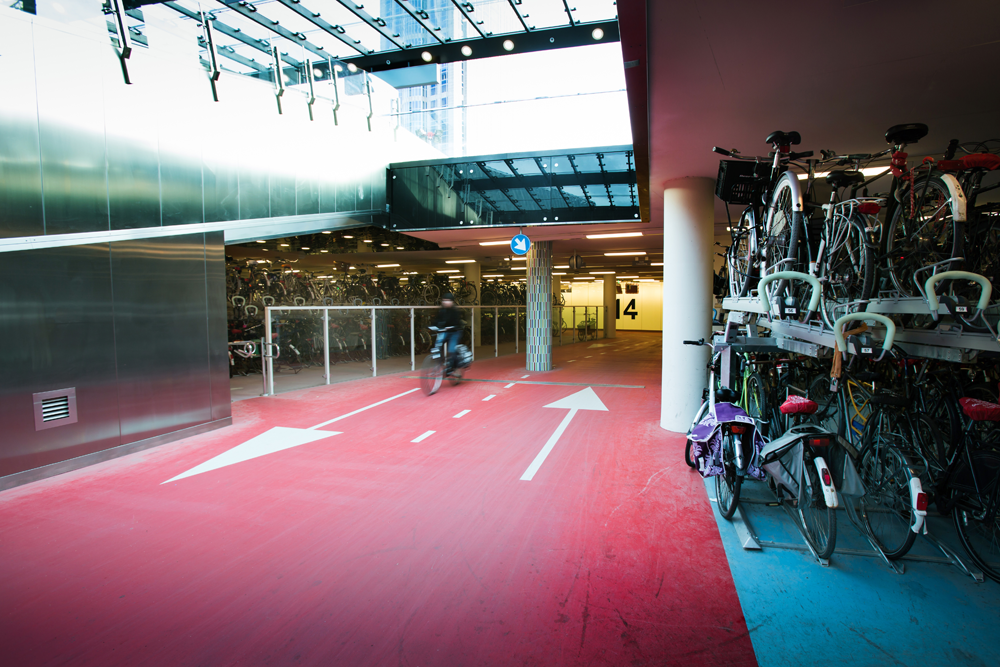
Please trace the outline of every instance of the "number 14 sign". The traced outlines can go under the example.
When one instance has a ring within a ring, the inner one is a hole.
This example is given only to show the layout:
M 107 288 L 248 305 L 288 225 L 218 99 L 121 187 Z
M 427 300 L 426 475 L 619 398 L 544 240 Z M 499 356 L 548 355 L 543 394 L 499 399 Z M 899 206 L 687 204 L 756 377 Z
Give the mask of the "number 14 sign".
M 621 299 L 616 299 L 616 319 L 622 319 L 622 315 L 630 316 L 633 321 L 638 314 L 636 306 L 636 299 L 632 298 L 624 309 L 624 313 L 621 312 Z

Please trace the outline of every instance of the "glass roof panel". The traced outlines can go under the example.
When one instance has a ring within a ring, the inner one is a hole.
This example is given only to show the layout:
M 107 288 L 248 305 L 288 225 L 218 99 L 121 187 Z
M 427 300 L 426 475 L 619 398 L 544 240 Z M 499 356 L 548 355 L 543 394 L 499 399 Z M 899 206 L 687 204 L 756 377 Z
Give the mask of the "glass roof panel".
M 352 41 L 360 41 L 358 45 L 367 51 L 378 52 L 399 49 L 374 28 L 353 13 L 337 0 L 302 0 L 301 4 L 327 22 L 344 30 L 344 35 Z M 336 57 L 349 57 L 358 54 L 350 47 L 341 43 L 332 55 Z M 377 5 L 363 8 L 374 18 L 378 18 Z M 270 5 L 264 5 L 262 11 L 268 12 Z
M 615 0 L 574 0 L 570 4 L 573 14 L 574 19 L 578 22 L 586 22 L 605 21 L 612 20 L 617 18 L 617 9 Z
M 517 4 L 517 8 L 527 24 L 531 29 L 540 29 L 564 26 L 568 27 L 570 23 L 564 3 L 560 0 L 521 0 Z M 577 0 L 573 0 L 572 4 L 576 4 Z
M 512 160 L 513 167 L 520 176 L 536 176 L 542 173 L 537 163 L 532 159 L 521 159 L 519 160 Z
M 615 172 L 622 172 L 630 170 L 632 167 L 626 153 L 621 153 L 608 153 L 604 154 L 604 163 L 606 171 Z
M 434 26 L 441 28 L 440 34 L 444 39 L 459 40 L 476 37 L 480 35 L 464 17 L 461 11 L 449 0 L 410 0 L 410 4 L 420 10 L 426 11 L 429 15 L 428 22 Z
M 355 51 L 336 38 L 292 10 L 278 3 L 270 3 L 266 5 L 262 4 L 259 11 L 270 20 L 277 21 L 279 25 L 294 33 L 302 34 L 310 42 L 328 52 L 332 58 L 335 54 L 348 55 L 358 55 Z M 279 48 L 285 49 L 285 44 L 279 44 Z M 313 58 L 317 57 L 313 53 Z
M 392 0 L 381 0 L 378 7 L 382 18 L 394 34 L 398 34 L 404 45 L 417 46 L 440 43 L 401 6 Z M 382 47 L 376 51 L 395 50 L 394 46 L 388 40 L 384 40 Z M 432 15 L 428 21 L 435 27 L 440 27 Z M 373 4 L 370 14 L 376 12 Z M 446 3 L 451 4 L 450 0 Z
M 480 26 L 482 30 L 488 34 L 497 35 L 524 32 L 523 26 L 517 17 L 508 0 L 472 0 L 470 4 L 474 7 L 470 15 Z M 558 2 L 562 0 L 553 0 Z

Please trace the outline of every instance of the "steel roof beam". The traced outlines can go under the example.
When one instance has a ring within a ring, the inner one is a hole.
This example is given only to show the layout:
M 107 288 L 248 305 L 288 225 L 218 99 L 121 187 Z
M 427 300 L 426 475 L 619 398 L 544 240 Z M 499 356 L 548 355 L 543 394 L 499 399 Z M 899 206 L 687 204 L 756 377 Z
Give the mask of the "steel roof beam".
M 373 17 L 363 10 L 363 5 L 358 4 L 352 0 L 339 0 L 337 1 L 349 11 L 378 32 L 398 48 L 405 49 L 409 47 L 400 40 L 400 35 L 391 31 L 388 27 L 386 22 L 382 19 L 377 17 Z
M 267 67 L 250 58 L 237 53 L 231 46 L 217 47 L 217 53 L 221 56 L 229 59 L 240 64 L 260 72 L 265 72 L 269 71 Z M 203 37 L 199 37 L 199 45 L 206 49 L 208 46 Z
M 213 28 L 223 34 L 270 56 L 270 44 L 266 41 L 253 38 L 245 34 L 241 30 L 232 27 L 217 19 L 212 18 Z M 193 20 L 200 22 L 201 18 L 198 12 L 192 11 L 174 2 L 169 1 L 162 4 Z M 282 60 L 294 67 L 301 67 L 302 63 L 291 56 L 283 55 Z
M 478 25 L 471 15 L 471 12 L 474 11 L 474 5 L 470 2 L 464 2 L 461 0 L 451 0 L 454 5 L 468 22 L 478 33 L 483 39 L 489 34 L 479 27 L 482 22 Z
M 520 0 L 508 0 L 512 10 L 518 18 L 523 27 L 525 32 L 531 32 L 531 29 L 526 22 L 524 17 L 520 12 L 517 7 L 518 4 L 520 4 Z
M 495 187 L 490 189 L 498 190 L 514 206 L 516 210 L 520 211 L 522 210 L 518 203 L 508 192 L 509 188 L 505 188 L 495 185 Z M 497 181 L 487 168 L 485 161 L 476 163 L 491 182 L 495 184 Z M 504 179 L 508 181 L 512 179 Z
M 307 50 L 324 59 L 332 57 L 326 50 L 309 42 L 302 33 L 294 33 L 280 25 L 278 21 L 262 16 L 255 6 L 245 0 L 219 0 L 224 6 L 255 22 L 263 27 L 295 44 L 301 45 Z
M 441 44 L 450 41 L 450 38 L 444 38 L 440 35 L 441 29 L 439 26 L 434 26 L 429 22 L 430 16 L 427 10 L 411 7 L 409 0 L 394 0 L 394 2 L 406 12 L 417 22 L 423 27 L 425 31 L 429 34 Z
M 543 159 L 537 156 L 534 160 L 540 171 L 548 177 L 548 183 L 550 187 L 554 187 L 563 200 L 567 207 L 571 208 L 572 206 L 566 196 L 566 195 L 561 186 L 557 186 L 553 185 L 552 174 L 545 170 Z
M 572 27 L 577 25 L 577 23 L 573 17 L 571 8 L 569 6 L 568 0 L 563 0 L 564 7 L 569 21 L 570 26 Z
M 320 13 L 312 11 L 302 5 L 300 0 L 278 0 L 281 4 L 295 12 L 330 35 L 336 38 L 354 50 L 361 54 L 368 54 L 372 52 L 359 45 L 361 42 L 346 35 L 346 30 L 341 26 L 337 25 L 333 25 L 321 18 Z

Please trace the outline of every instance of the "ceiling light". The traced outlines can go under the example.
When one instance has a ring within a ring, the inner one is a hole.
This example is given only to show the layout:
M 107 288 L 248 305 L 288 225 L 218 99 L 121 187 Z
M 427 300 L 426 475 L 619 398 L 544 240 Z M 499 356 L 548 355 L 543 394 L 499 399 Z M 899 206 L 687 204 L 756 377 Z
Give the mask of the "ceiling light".
M 460 271 L 457 269 L 450 269 L 446 270 L 438 270 L 437 273 L 457 273 Z
M 289 244 L 285 243 L 279 245 L 282 247 L 289 247 Z
M 527 257 L 521 256 L 510 257 L 512 261 L 527 261 Z
M 363 242 L 366 243 L 373 243 L 373 241 L 369 239 L 364 239 Z
M 485 274 L 480 277 L 487 278 L 496 278 L 503 277 L 503 275 L 501 274 Z
M 398 267 L 401 265 L 397 263 L 394 264 L 386 264 L 376 265 L 376 268 L 387 268 Z
M 502 44 L 503 48 L 508 52 L 513 50 L 515 45 L 513 41 L 509 39 L 506 39 Z
M 264 248 L 260 250 L 264 251 L 268 251 L 270 250 L 266 248 Z
M 355 237 L 352 235 L 343 235 L 343 237 L 341 238 L 348 239 L 352 239 Z
M 309 250 L 312 248 L 308 247 L 301 247 L 302 250 Z
M 431 62 L 433 58 L 432 54 L 428 51 L 425 51 L 421 53 L 421 57 L 424 62 Z
M 889 168 L 886 165 L 881 167 L 866 167 L 859 170 L 867 179 L 884 172 Z M 824 178 L 828 176 L 830 172 L 819 172 L 814 174 L 814 178 L 817 179 Z M 804 180 L 809 176 L 806 173 L 796 174 L 800 180 Z
M 604 36 L 604 31 L 600 28 L 595 28 L 592 32 L 592 38 L 596 41 L 600 41 Z
M 617 276 L 617 278 L 622 279 L 635 279 L 639 277 L 636 275 L 634 276 Z
M 396 249 L 399 250 L 403 250 L 406 249 L 402 246 L 396 246 Z
M 328 250 L 322 249 L 319 251 L 322 253 L 328 253 Z
M 347 67 L 349 71 L 353 73 L 358 71 L 358 70 L 357 66 L 353 63 L 349 63 Z
M 503 241 L 498 241 L 480 242 L 479 245 L 484 246 L 503 245 L 507 245 L 511 242 L 508 239 Z
M 472 55 L 472 50 L 470 46 L 466 45 L 462 46 L 461 51 L 462 55 L 468 57 Z
M 607 252 L 603 254 L 606 256 L 644 256 L 646 253 L 643 251 L 633 251 L 631 252 Z
M 387 243 L 381 243 L 381 246 L 384 247 L 388 247 L 391 245 Z
M 614 271 L 590 271 L 589 273 L 592 275 L 611 275 L 615 273 Z
M 591 276 L 577 276 L 579 277 L 574 277 L 574 280 L 593 280 L 595 279 Z
M 650 278 L 647 278 L 643 279 L 638 279 L 637 282 L 658 282 L 657 280 Z
M 320 233 L 327 235 L 331 234 L 333 232 L 329 231 L 323 231 Z
M 569 265 L 557 265 L 552 268 L 561 269 L 568 269 L 569 267 Z
M 463 259 L 461 260 L 446 260 L 446 264 L 457 264 L 474 263 L 477 261 L 473 259 Z
M 588 239 L 617 238 L 634 237 L 639 237 L 643 236 L 642 232 L 624 232 L 620 233 L 614 233 L 600 234 L 586 235 Z
M 516 267 L 511 267 L 511 270 L 527 270 L 527 267 L 525 266 L 520 266 Z
M 267 242 L 263 240 L 257 240 L 256 242 L 262 244 Z
M 266 260 L 257 260 L 256 263 L 260 264 L 267 263 L 269 262 Z
M 568 275 L 564 272 L 553 272 L 552 275 Z
M 652 261 L 651 266 L 663 266 L 663 262 L 653 262 Z
M 357 268 L 354 266 L 349 266 L 349 270 L 350 269 L 352 270 Z

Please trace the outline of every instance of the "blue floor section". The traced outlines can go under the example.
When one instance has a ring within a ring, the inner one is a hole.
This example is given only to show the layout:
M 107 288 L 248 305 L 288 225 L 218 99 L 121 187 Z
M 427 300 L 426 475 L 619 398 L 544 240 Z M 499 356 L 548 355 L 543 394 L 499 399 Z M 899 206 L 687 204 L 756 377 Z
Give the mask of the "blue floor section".
M 764 547 L 763 551 L 744 551 L 731 524 L 717 512 L 714 481 L 705 481 L 759 664 L 763 667 L 816 664 L 826 666 L 939 665 L 1000 666 L 1000 585 L 987 579 L 982 585 L 951 565 L 904 560 L 905 574 L 895 574 L 879 558 L 833 554 L 829 567 L 821 567 L 808 552 Z M 805 545 L 783 508 L 746 503 L 740 505 L 760 540 Z M 843 512 L 838 512 L 838 548 L 871 550 Z M 931 530 L 964 557 L 950 521 L 939 517 L 931 525 Z M 744 498 L 774 500 L 764 484 L 745 483 Z M 911 554 L 938 556 L 942 553 L 919 536 Z

